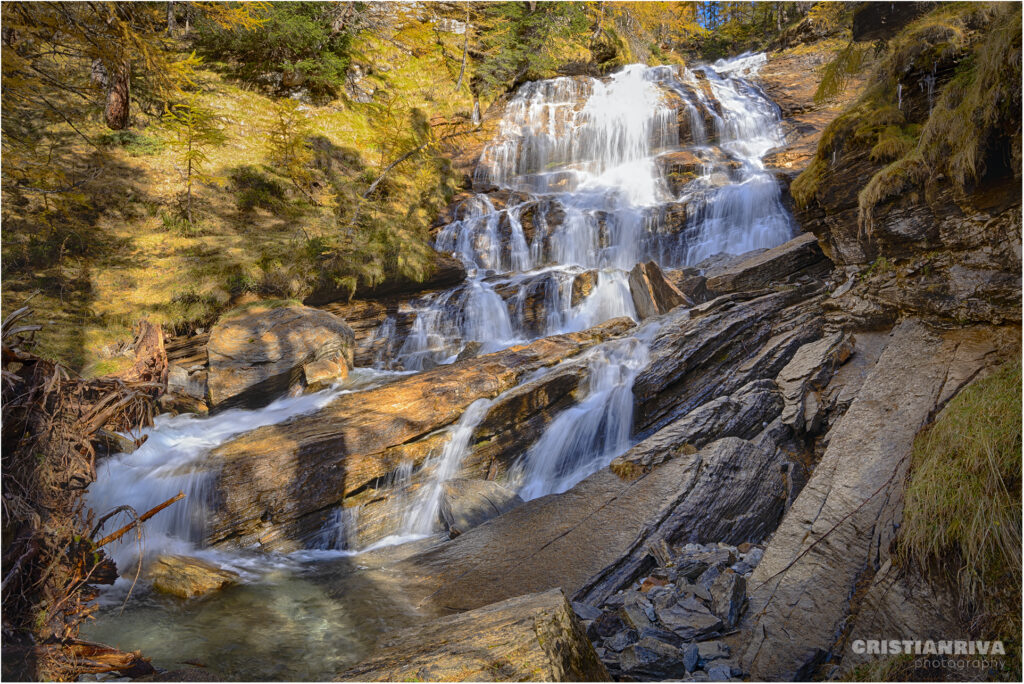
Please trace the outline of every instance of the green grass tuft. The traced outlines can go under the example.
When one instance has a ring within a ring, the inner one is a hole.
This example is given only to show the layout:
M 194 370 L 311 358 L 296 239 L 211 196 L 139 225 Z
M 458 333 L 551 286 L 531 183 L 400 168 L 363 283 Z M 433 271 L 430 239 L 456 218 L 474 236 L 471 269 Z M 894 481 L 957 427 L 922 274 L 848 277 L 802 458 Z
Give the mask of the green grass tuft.
M 1021 632 L 1021 411 L 1021 365 L 1019 361 L 1004 366 L 982 379 L 971 383 L 952 400 L 931 426 L 918 436 L 913 449 L 911 474 L 906 494 L 904 520 L 898 540 L 897 560 L 931 570 L 957 587 L 964 606 L 987 637 L 1018 644 Z

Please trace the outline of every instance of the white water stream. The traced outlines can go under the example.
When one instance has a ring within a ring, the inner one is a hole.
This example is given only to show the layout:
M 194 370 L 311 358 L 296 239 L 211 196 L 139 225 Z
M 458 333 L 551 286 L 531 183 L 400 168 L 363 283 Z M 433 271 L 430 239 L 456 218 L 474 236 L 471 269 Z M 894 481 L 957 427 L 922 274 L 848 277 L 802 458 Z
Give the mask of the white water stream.
M 388 341 L 377 371 L 357 370 L 345 386 L 306 396 L 280 399 L 256 411 L 232 410 L 210 417 L 160 417 L 140 449 L 104 460 L 87 499 L 97 513 L 127 503 L 141 513 L 182 490 L 187 500 L 146 524 L 146 549 L 153 553 L 198 552 L 215 464 L 208 461 L 210 450 L 239 434 L 321 408 L 342 392 L 356 391 L 395 375 L 389 368 L 412 372 L 451 362 L 472 343 L 478 355 L 547 335 L 583 330 L 620 315 L 636 318 L 627 275 L 636 263 L 654 258 L 664 269 L 691 265 L 720 252 L 738 253 L 779 244 L 792 237 L 793 221 L 782 205 L 779 187 L 761 157 L 783 143 L 779 110 L 749 79 L 765 58 L 756 54 L 697 68 L 628 66 L 606 78 L 566 77 L 524 84 L 507 105 L 497 138 L 486 147 L 475 174 L 477 193 L 465 199 L 436 237 L 436 248 L 460 257 L 470 275 L 462 286 L 415 301 L 413 324 L 402 337 L 394 320 L 385 321 L 376 337 Z M 525 499 L 562 492 L 607 464 L 631 445 L 634 379 L 645 366 L 657 322 L 652 320 L 631 337 L 600 344 L 584 355 L 588 376 L 578 403 L 559 414 L 510 471 L 507 482 Z M 401 525 L 378 546 L 429 536 L 438 530 L 438 512 L 445 483 L 455 477 L 492 402 L 479 400 L 452 426 L 445 450 L 420 467 L 421 485 L 408 499 Z M 309 552 L 260 564 L 253 553 L 218 554 L 217 560 L 265 583 L 270 566 L 350 555 L 355 512 L 338 509 L 335 520 L 309 545 L 335 551 Z M 695 176 L 676 193 L 667 170 L 674 155 L 684 150 L 703 160 Z M 574 280 L 593 269 L 593 289 L 573 303 Z M 132 539 L 112 549 L 122 569 L 137 555 Z M 347 615 L 322 618 L 334 628 L 359 632 L 362 624 Z M 407 482 L 414 472 L 410 463 L 392 475 L 396 481 Z M 302 662 L 289 675 L 305 676 Z
M 465 287 L 424 298 L 415 304 L 415 321 L 403 340 L 394 335 L 394 321 L 387 322 L 393 352 L 381 364 L 417 370 L 452 361 L 468 343 L 479 343 L 483 353 L 546 335 L 585 329 L 617 315 L 635 316 L 626 274 L 638 262 L 654 258 L 664 267 L 687 266 L 720 252 L 739 253 L 777 245 L 792 237 L 793 226 L 774 177 L 763 168 L 762 156 L 783 144 L 779 109 L 748 79 L 766 59 L 762 54 L 695 68 L 631 65 L 605 79 L 565 77 L 524 84 L 508 104 L 496 139 L 485 148 L 474 177 L 480 192 L 464 200 L 455 213 L 456 219 L 438 231 L 436 248 L 459 256 L 470 273 Z M 684 148 L 704 161 L 696 178 L 673 195 L 664 163 Z M 599 285 L 587 299 L 572 305 L 572 280 L 591 268 L 600 271 Z

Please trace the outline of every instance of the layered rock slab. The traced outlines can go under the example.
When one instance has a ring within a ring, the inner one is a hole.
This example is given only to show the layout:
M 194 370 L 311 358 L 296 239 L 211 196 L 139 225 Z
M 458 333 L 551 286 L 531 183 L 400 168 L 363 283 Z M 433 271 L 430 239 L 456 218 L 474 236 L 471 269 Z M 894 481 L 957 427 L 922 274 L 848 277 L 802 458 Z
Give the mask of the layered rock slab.
M 585 332 L 554 336 L 404 378 L 382 387 L 351 394 L 343 394 L 319 411 L 282 423 L 253 430 L 213 450 L 209 461 L 219 467 L 214 486 L 216 493 L 208 519 L 206 541 L 214 545 L 230 543 L 246 546 L 255 542 L 272 551 L 296 548 L 323 525 L 332 506 L 408 461 L 419 463 L 445 442 L 445 434 L 437 431 L 456 421 L 469 405 L 480 398 L 493 398 L 517 385 L 528 373 L 560 362 L 597 343 L 628 331 L 634 324 L 630 319 L 615 319 Z
M 456 615 L 436 619 L 421 626 L 386 635 L 373 657 L 340 674 L 338 681 L 609 681 L 610 677 L 561 591 L 554 589 L 545 592 L 520 596 Z
M 754 528 L 778 518 L 785 499 L 782 473 L 773 464 L 776 454 L 735 438 L 722 440 L 693 455 L 672 459 L 633 481 L 624 480 L 608 470 L 599 471 L 566 492 L 531 500 L 439 547 L 405 559 L 394 567 L 404 578 L 409 595 L 425 610 L 447 612 L 470 610 L 492 600 L 559 587 L 572 594 L 588 585 L 588 580 L 631 554 L 645 534 L 671 520 L 676 539 L 695 540 L 757 537 Z
M 936 411 L 1000 353 L 1001 338 L 1019 335 L 1019 330 L 938 332 L 913 319 L 899 325 L 844 416 L 828 435 L 828 446 L 807 485 L 786 514 L 750 581 L 751 640 L 744 657 L 744 665 L 753 678 L 766 680 L 805 679 L 831 654 L 855 606 L 850 601 L 859 583 L 869 578 L 886 559 L 902 517 L 904 483 L 914 437 Z

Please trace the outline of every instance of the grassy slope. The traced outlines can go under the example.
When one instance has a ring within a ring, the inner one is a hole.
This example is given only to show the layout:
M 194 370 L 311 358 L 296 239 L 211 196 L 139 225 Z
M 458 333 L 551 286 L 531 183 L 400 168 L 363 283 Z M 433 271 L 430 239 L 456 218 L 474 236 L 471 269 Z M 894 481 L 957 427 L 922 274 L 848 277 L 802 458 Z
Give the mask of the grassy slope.
M 329 195 L 323 206 L 314 206 L 289 190 L 286 202 L 272 211 L 259 208 L 243 212 L 238 205 L 238 190 L 230 183 L 200 187 L 202 215 L 195 230 L 172 220 L 175 197 L 182 187 L 174 147 L 158 144 L 163 134 L 152 119 L 137 112 L 131 129 L 153 143 L 143 147 L 104 145 L 105 156 L 97 155 L 83 140 L 76 141 L 73 152 L 100 166 L 97 177 L 80 188 L 94 211 L 63 221 L 54 236 L 39 242 L 40 231 L 31 220 L 8 223 L 8 217 L 20 218 L 17 209 L 5 213 L 3 307 L 6 312 L 22 305 L 29 296 L 38 321 L 48 324 L 37 351 L 90 373 L 109 372 L 117 363 L 107 359 L 117 343 L 131 340 L 131 327 L 141 315 L 172 327 L 204 324 L 231 304 L 232 279 L 263 265 L 270 271 L 302 249 L 307 239 L 336 230 L 336 219 Z M 265 166 L 274 97 L 243 87 L 211 68 L 201 72 L 202 101 L 220 117 L 228 141 L 210 152 L 209 171 L 226 180 L 237 167 L 251 165 L 290 190 L 290 183 Z M 397 96 L 402 111 L 417 105 L 430 115 L 447 117 L 471 110 L 467 88 L 453 93 L 452 79 L 436 51 L 418 55 L 407 55 L 388 43 L 374 41 L 361 47 L 375 62 L 388 64 L 386 92 Z M 379 144 L 384 124 L 369 106 L 338 101 L 306 108 L 312 134 L 326 137 L 336 148 L 355 153 L 368 178 L 376 176 L 382 160 Z M 424 184 L 439 182 L 412 162 L 395 175 L 392 203 L 410 206 Z M 108 133 L 95 118 L 81 126 L 95 140 Z M 430 208 L 420 211 L 425 230 L 430 220 Z M 370 183 L 359 177 L 360 191 Z M 391 150 L 384 150 L 384 161 L 390 161 Z

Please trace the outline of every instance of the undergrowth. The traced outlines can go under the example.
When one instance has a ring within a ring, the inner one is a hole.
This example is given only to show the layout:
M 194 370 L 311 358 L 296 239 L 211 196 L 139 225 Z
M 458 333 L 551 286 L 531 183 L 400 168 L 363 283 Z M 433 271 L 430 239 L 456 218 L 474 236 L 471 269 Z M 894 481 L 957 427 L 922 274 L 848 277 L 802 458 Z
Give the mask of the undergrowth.
M 903 565 L 914 564 L 956 587 L 962 606 L 983 638 L 1006 640 L 1010 652 L 1016 651 L 1018 672 L 1021 625 L 1021 406 L 1021 365 L 1019 361 L 1004 366 L 988 376 L 969 385 L 951 401 L 931 426 L 919 435 L 913 448 L 911 472 L 906 494 L 904 520 L 897 543 L 897 561 Z
M 814 202 L 829 170 L 845 156 L 866 152 L 871 162 L 887 164 L 875 172 L 858 195 L 860 226 L 871 235 L 876 207 L 940 177 L 949 177 L 959 191 L 966 192 L 989 172 L 1010 170 L 1016 178 L 1020 176 L 1021 154 L 1020 121 L 1021 93 L 1021 11 L 1018 3 L 952 3 L 941 5 L 912 23 L 890 40 L 869 79 L 874 84 L 826 128 L 813 161 L 791 186 L 796 205 L 804 208 Z M 861 70 L 871 45 L 850 43 L 825 70 L 819 97 L 829 95 L 829 88 L 843 87 L 846 77 Z M 922 96 L 929 81 L 934 84 L 934 93 L 925 100 Z

